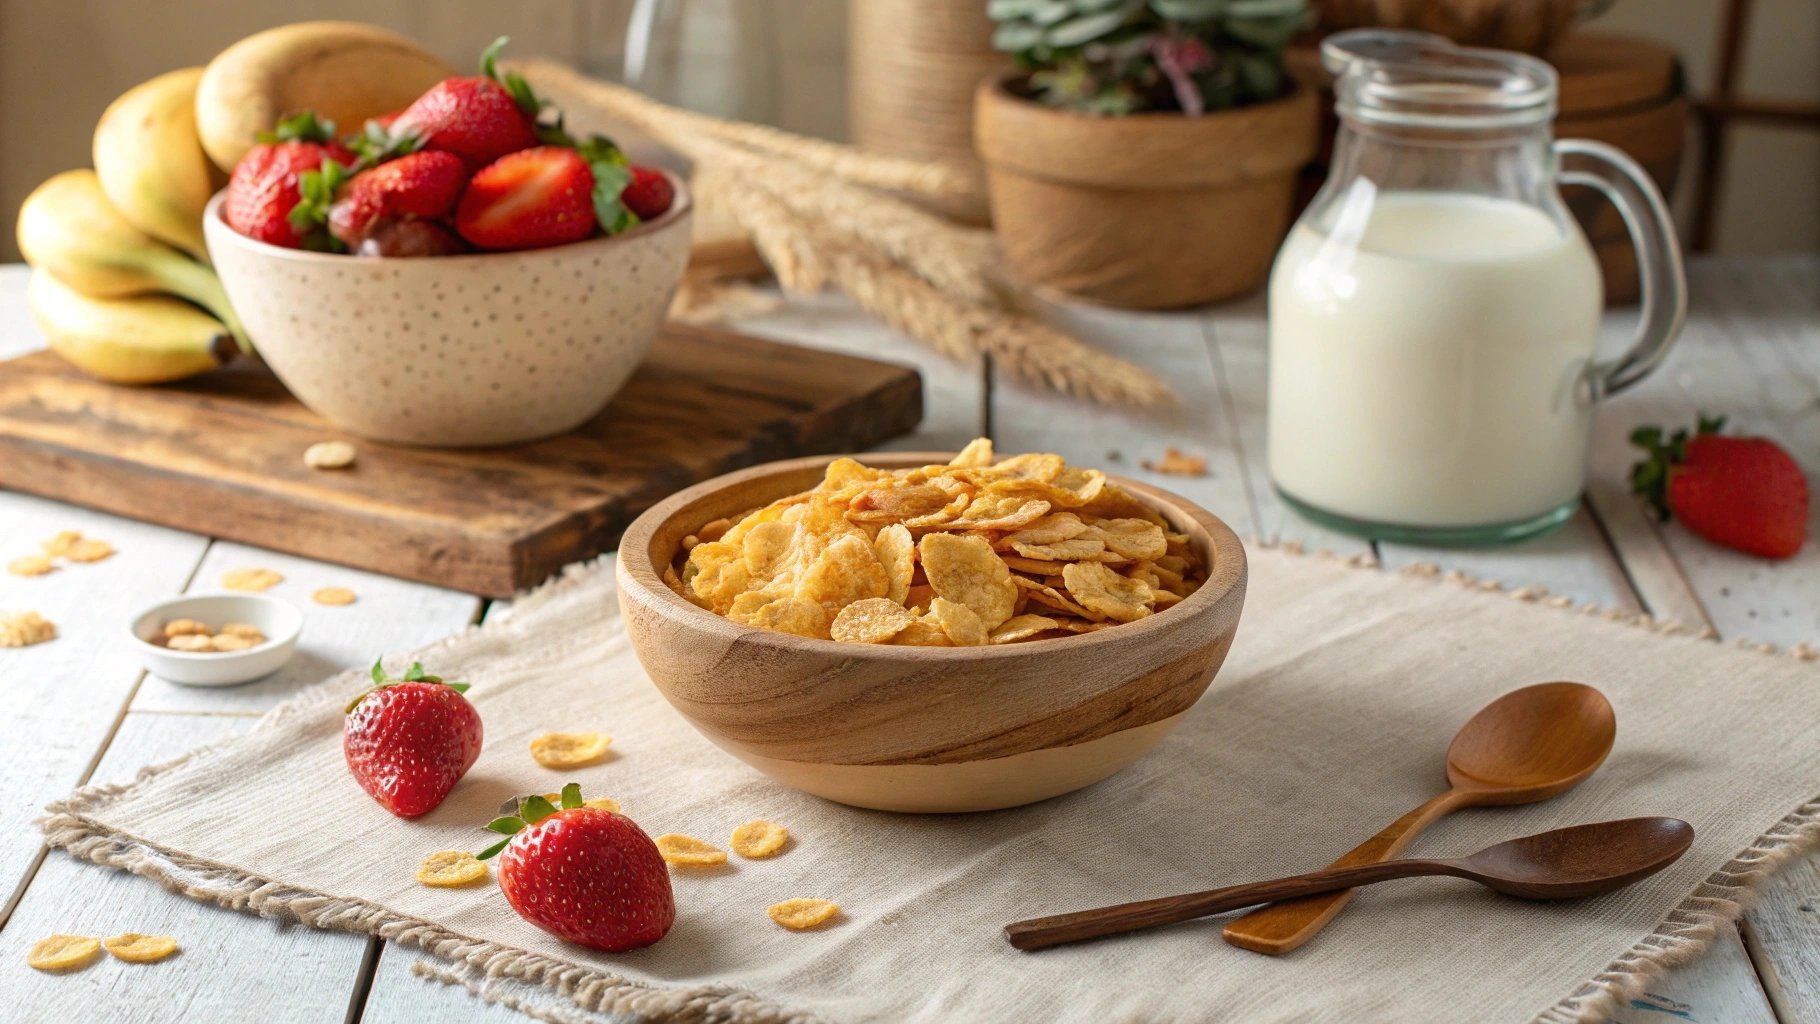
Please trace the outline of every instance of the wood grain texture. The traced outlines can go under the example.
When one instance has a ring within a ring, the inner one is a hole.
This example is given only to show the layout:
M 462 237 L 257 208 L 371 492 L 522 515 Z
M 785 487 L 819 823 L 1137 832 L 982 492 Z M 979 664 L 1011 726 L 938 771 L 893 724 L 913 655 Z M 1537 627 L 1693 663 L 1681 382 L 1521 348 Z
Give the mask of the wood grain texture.
M 334 474 L 307 469 L 300 459 L 305 447 L 340 434 L 289 397 L 273 377 L 250 367 L 214 373 L 174 386 L 130 390 L 89 380 L 49 353 L 0 363 L 0 485 L 204 533 L 490 596 L 505 596 L 540 581 L 562 565 L 609 549 L 636 513 L 677 488 L 753 462 L 812 452 L 857 450 L 912 427 L 920 416 L 921 389 L 915 373 L 901 367 L 819 353 L 710 330 L 669 327 L 625 390 L 601 416 L 572 434 L 526 445 L 480 451 L 432 451 L 361 442 L 358 466 Z
M 642 664 L 669 701 L 700 730 L 726 748 L 776 759 L 836 765 L 931 765 L 956 764 L 1078 744 L 1178 714 L 1193 704 L 1218 670 L 1235 631 L 1244 591 L 1245 557 L 1235 535 L 1213 514 L 1136 482 L 1113 478 L 1188 534 L 1211 566 L 1209 582 L 1177 606 L 1130 624 L 1079 636 L 994 647 L 954 649 L 839 644 L 742 626 L 694 606 L 670 590 L 658 577 L 686 534 L 708 521 L 806 489 L 820 478 L 825 459 L 805 459 L 756 468 L 677 494 L 651 510 L 628 530 L 619 560 L 621 607 Z M 946 460 L 941 454 L 899 454 L 868 457 L 868 464 L 893 468 Z M 1066 657 L 1069 671 L 1056 672 L 1057 657 Z M 940 715 L 919 713 L 939 704 Z

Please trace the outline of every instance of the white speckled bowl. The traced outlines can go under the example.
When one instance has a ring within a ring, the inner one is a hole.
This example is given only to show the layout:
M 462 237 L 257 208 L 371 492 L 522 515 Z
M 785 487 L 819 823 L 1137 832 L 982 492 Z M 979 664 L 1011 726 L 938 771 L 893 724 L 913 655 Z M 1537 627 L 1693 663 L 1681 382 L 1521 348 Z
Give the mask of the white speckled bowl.
M 588 421 L 608 403 L 643 359 L 658 331 L 689 257 L 691 204 L 685 184 L 671 175 L 677 198 L 668 213 L 625 234 L 539 250 L 440 257 L 378 258 L 317 253 L 273 246 L 239 235 L 220 218 L 220 194 L 206 208 L 204 227 L 211 259 L 244 326 L 265 362 L 303 404 L 351 433 L 382 441 L 437 447 L 503 445 L 560 434 Z

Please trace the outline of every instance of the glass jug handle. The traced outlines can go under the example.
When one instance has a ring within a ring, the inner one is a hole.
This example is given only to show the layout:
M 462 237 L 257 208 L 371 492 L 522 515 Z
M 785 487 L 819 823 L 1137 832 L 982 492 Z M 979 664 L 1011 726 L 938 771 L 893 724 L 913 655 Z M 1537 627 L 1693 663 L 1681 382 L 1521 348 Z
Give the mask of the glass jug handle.
M 1554 142 L 1554 150 L 1560 163 L 1559 182 L 1596 188 L 1615 205 L 1635 247 L 1641 287 L 1640 318 L 1633 344 L 1615 360 L 1591 364 L 1586 374 L 1595 400 L 1617 393 L 1640 381 L 1661 362 L 1682 330 L 1686 312 L 1687 288 L 1681 252 L 1672 219 L 1662 195 L 1641 167 L 1619 149 L 1606 144 L 1580 139 L 1565 139 Z

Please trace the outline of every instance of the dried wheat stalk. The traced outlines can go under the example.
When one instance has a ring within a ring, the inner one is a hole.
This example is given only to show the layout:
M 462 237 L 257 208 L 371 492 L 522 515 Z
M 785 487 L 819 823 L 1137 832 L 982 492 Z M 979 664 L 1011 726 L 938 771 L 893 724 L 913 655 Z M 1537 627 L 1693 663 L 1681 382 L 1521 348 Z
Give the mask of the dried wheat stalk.
M 815 292 L 831 279 L 864 309 L 954 358 L 968 360 L 989 352 L 999 366 L 1036 383 L 1102 403 L 1153 406 L 1174 401 L 1165 383 L 1148 372 L 1005 306 L 994 286 L 999 277 L 990 233 L 955 225 L 875 189 L 881 187 L 909 191 L 942 183 L 938 165 L 876 157 L 833 144 L 676 110 L 625 88 L 589 79 L 560 64 L 539 60 L 522 65 L 538 89 L 568 108 L 588 107 L 641 129 L 690 159 L 697 167 L 693 188 L 699 200 L 730 212 L 789 292 Z

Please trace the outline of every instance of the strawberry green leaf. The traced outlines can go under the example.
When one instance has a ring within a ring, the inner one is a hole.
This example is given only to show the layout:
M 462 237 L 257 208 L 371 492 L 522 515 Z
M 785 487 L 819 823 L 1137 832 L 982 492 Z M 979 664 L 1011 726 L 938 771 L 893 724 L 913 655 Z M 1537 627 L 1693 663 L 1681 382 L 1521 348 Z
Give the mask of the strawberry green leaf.
M 1721 433 L 1726 423 L 1726 417 L 1722 415 L 1717 417 L 1708 417 L 1700 413 L 1697 418 L 1698 422 L 1697 433 L 1703 435 Z
M 508 838 L 497 843 L 476 854 L 476 858 L 480 860 L 488 860 L 500 853 L 512 840 Z
M 333 120 L 320 119 L 313 110 L 305 109 L 288 118 L 280 120 L 273 131 L 256 133 L 256 140 L 261 143 L 300 142 L 327 143 L 334 141 L 336 124 Z
M 569 783 L 561 789 L 561 805 L 563 810 L 579 808 L 583 805 L 583 799 L 581 793 L 581 786 L 577 783 Z
M 421 662 L 413 661 L 403 678 L 406 681 L 421 681 L 425 679 L 425 674 Z
M 528 822 L 516 816 L 501 816 L 488 823 L 485 828 L 492 831 L 508 835 L 512 835 L 522 830 Z
M 452 682 L 444 684 L 457 693 L 465 694 L 470 687 L 470 684 L 463 682 Z
M 598 223 L 607 234 L 620 234 L 637 225 L 640 219 L 621 201 L 620 196 L 631 181 L 631 172 L 626 166 L 605 161 L 590 163 L 595 179 L 592 200 Z
M 557 808 L 541 795 L 533 795 L 526 798 L 523 802 L 522 818 L 526 823 L 534 824 L 557 813 Z
M 383 658 L 381 657 L 375 661 L 371 669 L 370 674 L 372 679 L 375 684 L 382 684 L 387 681 L 388 676 L 382 664 Z
M 287 217 L 302 237 L 302 247 L 309 250 L 332 252 L 346 252 L 346 246 L 327 231 L 328 215 L 339 187 L 352 174 L 351 170 L 332 158 L 324 157 L 318 170 L 301 172 L 298 177 L 300 198 Z
M 408 129 L 393 131 L 383 127 L 375 121 L 368 120 L 361 133 L 349 137 L 342 143 L 359 157 L 359 168 L 371 167 L 419 151 L 425 142 L 418 133 Z
M 494 41 L 483 54 L 481 61 L 481 73 L 503 86 L 526 115 L 533 118 L 538 116 L 543 105 L 524 78 L 516 72 L 508 71 L 501 75 L 497 65 L 498 55 L 510 39 L 506 36 L 501 36 Z

